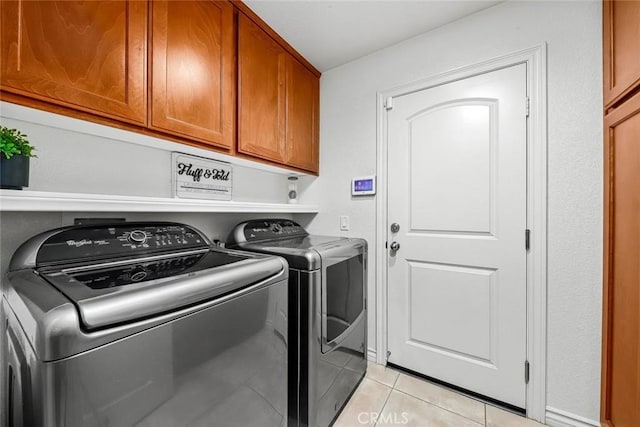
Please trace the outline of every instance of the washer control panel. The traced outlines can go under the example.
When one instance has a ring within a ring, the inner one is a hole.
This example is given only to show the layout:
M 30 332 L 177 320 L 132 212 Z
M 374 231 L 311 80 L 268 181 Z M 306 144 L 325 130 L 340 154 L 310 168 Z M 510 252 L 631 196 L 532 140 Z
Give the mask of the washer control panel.
M 37 265 L 84 259 L 125 256 L 135 253 L 142 253 L 146 254 L 160 251 L 205 248 L 210 246 L 208 239 L 195 229 L 185 224 L 157 222 L 158 223 L 124 223 L 70 227 L 62 230 L 48 238 L 40 247 L 37 257 Z

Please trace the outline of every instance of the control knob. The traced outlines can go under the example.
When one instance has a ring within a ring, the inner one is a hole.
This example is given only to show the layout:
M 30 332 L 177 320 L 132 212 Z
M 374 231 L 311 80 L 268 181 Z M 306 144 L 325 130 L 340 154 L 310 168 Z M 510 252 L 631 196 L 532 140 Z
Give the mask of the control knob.
M 141 230 L 135 230 L 130 232 L 129 236 L 128 236 L 131 243 L 139 244 L 143 244 L 147 241 L 147 236 L 145 232 Z

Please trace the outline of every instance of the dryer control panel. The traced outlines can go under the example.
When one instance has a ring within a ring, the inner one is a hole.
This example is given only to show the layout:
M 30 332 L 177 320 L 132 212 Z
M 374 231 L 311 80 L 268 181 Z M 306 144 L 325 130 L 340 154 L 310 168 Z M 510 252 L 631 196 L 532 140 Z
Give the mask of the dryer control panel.
M 243 224 L 241 228 L 243 232 L 241 237 L 245 237 L 239 241 L 251 242 L 279 238 L 285 238 L 303 236 L 309 235 L 304 229 L 304 228 L 292 220 L 284 219 L 265 219 L 263 220 L 259 220 L 249 221 Z

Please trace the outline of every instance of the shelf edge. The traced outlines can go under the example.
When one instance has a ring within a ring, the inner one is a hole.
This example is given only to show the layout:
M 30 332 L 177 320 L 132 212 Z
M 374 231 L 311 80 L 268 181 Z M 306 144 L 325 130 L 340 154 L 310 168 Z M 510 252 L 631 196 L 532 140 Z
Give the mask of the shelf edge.
M 317 205 L 270 203 L 235 201 L 214 201 L 195 199 L 159 198 L 72 193 L 57 193 L 5 190 L 0 190 L 0 212 L 20 211 L 47 212 L 187 212 L 234 213 L 318 213 L 319 209 Z

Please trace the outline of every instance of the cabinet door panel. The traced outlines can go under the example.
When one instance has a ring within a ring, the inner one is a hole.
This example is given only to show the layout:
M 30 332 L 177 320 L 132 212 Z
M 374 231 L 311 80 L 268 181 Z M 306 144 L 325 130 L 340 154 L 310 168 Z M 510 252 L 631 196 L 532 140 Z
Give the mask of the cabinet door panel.
M 603 48 L 604 52 L 604 104 L 608 106 L 622 97 L 631 92 L 640 85 L 640 2 L 636 1 L 620 0 L 608 1 L 603 2 L 604 38 Z
M 234 75 L 235 43 L 234 38 L 233 7 L 227 1 L 153 1 L 152 6 L 151 37 L 152 45 L 151 128 L 178 134 L 223 147 L 231 147 L 234 137 L 235 85 Z
M 238 29 L 239 80 L 238 85 L 238 152 L 248 154 L 278 162 L 285 162 L 285 79 L 286 51 L 243 14 L 239 14 Z
M 138 1 L 4 1 L 0 2 L 2 50 L 1 85 L 5 91 L 105 116 L 144 125 L 146 115 L 146 22 L 147 2 Z
M 286 149 L 287 157 L 286 162 L 291 165 L 314 172 L 318 172 L 318 117 L 319 79 L 295 59 L 289 58 L 287 69 L 286 84 L 287 91 L 286 118 Z
M 640 258 L 640 164 L 640 93 L 623 104 L 605 117 L 605 190 L 604 281 L 603 304 L 604 308 L 603 327 L 602 400 L 601 416 L 607 426 L 640 426 L 640 327 L 640 268 L 638 262 Z

